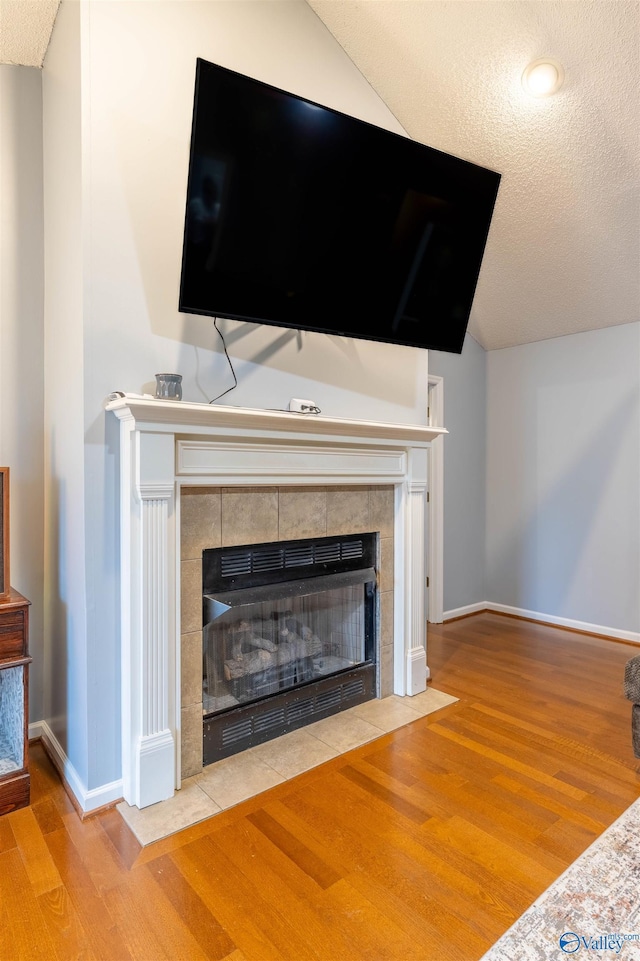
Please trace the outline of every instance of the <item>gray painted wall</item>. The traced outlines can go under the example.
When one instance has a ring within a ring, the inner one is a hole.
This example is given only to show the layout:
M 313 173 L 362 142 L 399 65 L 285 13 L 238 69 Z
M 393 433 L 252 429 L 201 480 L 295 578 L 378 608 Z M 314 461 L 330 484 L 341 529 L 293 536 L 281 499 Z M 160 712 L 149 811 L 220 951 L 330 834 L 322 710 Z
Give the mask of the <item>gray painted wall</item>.
M 487 353 L 468 335 L 461 356 L 430 351 L 429 371 L 444 377 L 444 424 L 450 433 L 444 440 L 444 614 L 484 602 L 615 631 L 640 633 L 640 323 L 600 330 Z
M 184 400 L 203 402 L 233 383 L 210 318 L 179 314 L 177 305 L 196 56 L 202 57 L 402 133 L 397 121 L 304 0 L 121 3 L 104 0 L 99 3 L 61 5 L 44 68 L 46 313 L 49 451 L 49 618 L 53 651 L 46 719 L 69 758 L 81 791 L 97 790 L 120 777 L 119 551 L 117 510 L 118 476 L 115 417 L 104 412 L 104 400 L 111 390 L 154 390 L 154 372 L 171 369 L 183 374 Z M 236 322 L 222 322 L 240 385 L 223 403 L 260 408 L 286 408 L 292 396 L 311 398 L 329 415 L 395 422 L 426 423 L 427 352 Z
M 640 324 L 630 324 L 487 353 L 487 596 L 492 602 L 623 631 L 640 632 Z
M 43 677 L 45 652 L 43 642 L 44 529 L 43 363 L 43 199 L 42 176 L 42 84 L 40 71 L 33 68 L 3 64 L 0 68 L 0 182 L 1 214 L 0 239 L 0 465 L 10 467 L 10 562 L 12 586 L 30 600 L 30 649 L 34 659 L 30 671 L 30 717 L 37 721 L 43 717 Z
M 467 335 L 461 355 L 429 351 L 429 373 L 444 377 L 444 425 L 450 433 L 444 439 L 444 570 L 443 608 L 445 613 L 467 605 L 484 602 L 486 598 L 485 567 L 485 488 L 486 466 L 486 353 L 471 336 Z

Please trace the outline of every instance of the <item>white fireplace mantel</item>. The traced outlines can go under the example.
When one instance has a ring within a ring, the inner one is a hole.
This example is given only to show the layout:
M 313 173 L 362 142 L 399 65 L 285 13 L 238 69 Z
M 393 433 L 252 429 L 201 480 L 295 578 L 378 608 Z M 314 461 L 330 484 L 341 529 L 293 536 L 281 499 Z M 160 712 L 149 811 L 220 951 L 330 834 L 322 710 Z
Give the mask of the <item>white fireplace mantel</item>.
M 179 504 L 181 486 L 395 485 L 394 569 L 394 627 L 394 692 L 411 696 L 426 688 L 426 560 L 425 513 L 428 449 L 432 440 L 448 432 L 443 428 L 333 418 L 317 415 L 157 400 L 124 395 L 106 404 L 120 421 L 121 640 L 123 793 L 126 801 L 141 808 L 172 796 L 180 784 L 180 715 Z

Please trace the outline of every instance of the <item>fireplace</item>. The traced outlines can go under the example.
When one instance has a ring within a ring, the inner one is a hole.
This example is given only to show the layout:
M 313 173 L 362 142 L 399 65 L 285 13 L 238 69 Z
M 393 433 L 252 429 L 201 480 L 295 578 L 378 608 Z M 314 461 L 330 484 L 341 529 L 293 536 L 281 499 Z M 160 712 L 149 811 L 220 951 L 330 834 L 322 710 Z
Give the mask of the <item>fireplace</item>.
M 377 604 L 376 554 L 378 537 L 374 532 L 348 536 L 313 538 L 204 550 L 202 555 L 203 611 L 203 760 L 205 765 L 363 702 L 376 696 Z
M 131 395 L 108 401 L 107 407 L 120 421 L 118 449 L 120 465 L 119 531 L 120 535 L 122 794 L 129 804 L 144 807 L 172 796 L 184 777 L 202 770 L 202 607 L 201 556 L 180 549 L 188 529 L 182 503 L 184 490 L 219 490 L 201 499 L 222 506 L 206 513 L 220 546 L 272 541 L 303 534 L 283 533 L 290 525 L 289 506 L 320 484 L 326 491 L 313 499 L 324 504 L 325 536 L 380 529 L 373 517 L 377 489 L 392 488 L 392 512 L 389 532 L 381 536 L 380 607 L 380 692 L 410 696 L 426 689 L 425 518 L 428 449 L 432 440 L 446 433 L 443 428 L 315 416 L 311 418 L 281 411 L 256 410 L 157 400 Z M 247 521 L 256 517 L 251 507 L 238 512 L 230 502 L 243 490 L 253 502 L 280 503 L 280 509 L 259 522 L 268 530 L 240 535 Z M 367 490 L 369 523 L 354 530 L 350 491 Z M 317 522 L 306 495 L 304 520 Z

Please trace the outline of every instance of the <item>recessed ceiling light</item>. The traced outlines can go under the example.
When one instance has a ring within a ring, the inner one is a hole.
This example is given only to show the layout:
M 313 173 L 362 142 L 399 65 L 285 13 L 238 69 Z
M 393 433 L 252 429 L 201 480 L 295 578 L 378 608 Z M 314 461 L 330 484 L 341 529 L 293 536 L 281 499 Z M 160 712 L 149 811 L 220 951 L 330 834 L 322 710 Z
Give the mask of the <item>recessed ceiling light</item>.
M 546 97 L 558 91 L 564 79 L 564 71 L 562 65 L 556 60 L 549 58 L 542 58 L 529 63 L 522 76 L 522 84 L 527 93 L 535 97 Z

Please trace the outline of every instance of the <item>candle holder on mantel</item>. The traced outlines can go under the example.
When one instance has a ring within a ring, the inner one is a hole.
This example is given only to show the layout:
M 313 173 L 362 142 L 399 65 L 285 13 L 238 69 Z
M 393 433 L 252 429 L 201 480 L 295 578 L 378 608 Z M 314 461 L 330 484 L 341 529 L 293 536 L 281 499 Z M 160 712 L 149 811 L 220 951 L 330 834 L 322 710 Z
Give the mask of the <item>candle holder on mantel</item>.
M 171 373 L 155 373 L 156 383 L 156 391 L 155 396 L 157 399 L 182 400 L 182 375 Z

